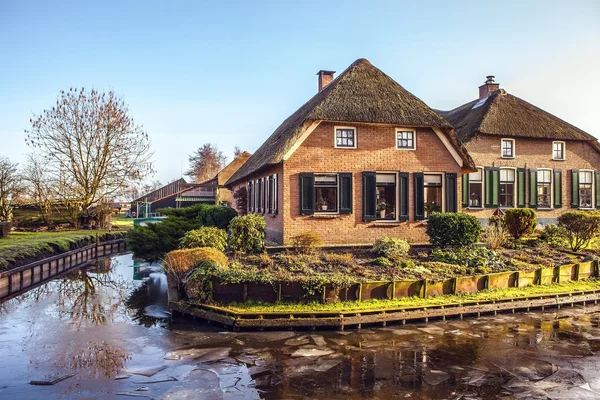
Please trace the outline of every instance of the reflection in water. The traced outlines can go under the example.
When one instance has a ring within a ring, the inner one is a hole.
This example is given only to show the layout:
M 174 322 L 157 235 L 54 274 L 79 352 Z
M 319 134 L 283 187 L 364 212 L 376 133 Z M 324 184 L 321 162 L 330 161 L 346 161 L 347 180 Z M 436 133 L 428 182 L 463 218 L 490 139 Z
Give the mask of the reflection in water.
M 124 368 L 126 361 L 131 360 L 131 353 L 125 350 L 120 347 L 105 341 L 89 342 L 84 346 L 80 347 L 65 346 L 64 350 L 58 353 L 60 358 L 55 361 L 54 366 L 60 368 L 69 368 L 75 371 L 84 371 L 91 377 L 100 377 L 111 378 Z

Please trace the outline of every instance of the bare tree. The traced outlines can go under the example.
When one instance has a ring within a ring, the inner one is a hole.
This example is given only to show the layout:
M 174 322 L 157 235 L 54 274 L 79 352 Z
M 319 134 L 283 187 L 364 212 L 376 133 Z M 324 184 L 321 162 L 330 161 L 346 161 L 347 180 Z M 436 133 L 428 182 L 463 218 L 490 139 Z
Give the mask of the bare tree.
M 20 175 L 18 169 L 18 164 L 11 162 L 7 157 L 0 157 L 0 222 L 8 222 L 12 221 L 12 211 L 15 203 L 23 192 L 23 187 Z
M 135 124 L 124 101 L 113 92 L 101 93 L 95 90 L 73 89 L 61 91 L 55 106 L 31 119 L 32 128 L 28 132 L 27 143 L 38 152 L 42 159 L 49 178 L 57 187 L 63 203 L 69 212 L 73 223 L 78 225 L 78 216 L 96 202 L 103 201 L 121 194 L 130 183 L 141 180 L 153 172 L 152 167 L 149 137 L 142 127 Z
M 55 199 L 56 191 L 52 186 L 52 182 L 47 172 L 42 158 L 30 153 L 27 157 L 27 162 L 23 170 L 23 178 L 27 185 L 27 191 L 29 196 L 38 207 L 42 218 L 46 225 L 50 225 L 52 212 L 52 204 Z
M 207 143 L 195 151 L 189 158 L 190 165 L 188 170 L 185 174 L 193 179 L 194 182 L 199 183 L 212 178 L 225 166 L 227 159 L 223 154 L 216 146 L 209 143 Z

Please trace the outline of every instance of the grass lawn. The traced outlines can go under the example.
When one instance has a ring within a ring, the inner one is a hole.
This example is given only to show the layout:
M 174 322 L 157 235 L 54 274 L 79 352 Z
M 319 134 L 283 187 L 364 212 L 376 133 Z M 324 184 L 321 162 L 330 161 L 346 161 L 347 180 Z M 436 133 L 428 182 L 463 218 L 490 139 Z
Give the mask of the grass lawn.
M 467 293 L 456 295 L 449 295 L 424 298 L 415 297 L 390 300 L 371 300 L 360 302 L 355 301 L 321 304 L 323 303 L 278 303 L 272 304 L 252 302 L 242 303 L 234 303 L 221 307 L 238 312 L 262 313 L 303 312 L 333 312 L 379 310 L 392 309 L 390 308 L 418 307 L 462 303 L 472 301 L 478 301 L 509 298 L 520 298 L 538 295 L 567 293 L 590 290 L 600 289 L 600 280 L 594 280 L 572 281 L 558 284 L 529 286 L 522 288 L 515 288 L 488 290 L 472 293 Z
M 52 232 L 14 232 L 5 238 L 0 238 L 0 272 L 28 262 L 32 262 L 38 258 L 69 251 L 83 242 L 90 243 L 94 242 L 97 234 L 101 240 L 108 235 L 119 235 L 122 233 L 117 232 L 81 230 L 68 230 L 70 231 Z
M 113 217 L 112 221 L 113 227 L 117 227 L 125 229 L 129 229 L 133 228 L 134 218 L 130 218 L 120 217 L 117 218 Z

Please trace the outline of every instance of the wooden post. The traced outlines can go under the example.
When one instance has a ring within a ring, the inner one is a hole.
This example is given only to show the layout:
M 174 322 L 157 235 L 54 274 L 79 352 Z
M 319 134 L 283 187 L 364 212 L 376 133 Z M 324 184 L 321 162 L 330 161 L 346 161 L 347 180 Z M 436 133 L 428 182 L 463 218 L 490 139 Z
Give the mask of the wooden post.
M 282 294 L 282 287 L 281 283 L 278 284 L 278 288 L 277 301 L 280 302 L 281 302 Z M 243 286 L 246 288 L 246 285 Z M 247 289 L 246 290 L 247 292 Z
M 575 279 L 573 280 L 577 281 L 579 280 L 580 264 L 581 263 L 577 263 L 576 265 L 575 263 Z
M 427 297 L 427 279 L 425 279 L 423 280 L 422 291 L 423 289 L 422 297 L 425 298 Z
M 392 287 L 391 291 L 391 295 L 390 297 L 392 300 L 395 299 L 395 286 L 396 282 L 394 281 L 391 282 Z
M 362 301 L 362 283 L 357 284 L 359 285 L 358 288 L 357 301 Z
M 454 296 L 456 294 L 457 286 L 457 278 L 455 277 L 453 278 L 452 279 L 452 287 L 451 292 Z

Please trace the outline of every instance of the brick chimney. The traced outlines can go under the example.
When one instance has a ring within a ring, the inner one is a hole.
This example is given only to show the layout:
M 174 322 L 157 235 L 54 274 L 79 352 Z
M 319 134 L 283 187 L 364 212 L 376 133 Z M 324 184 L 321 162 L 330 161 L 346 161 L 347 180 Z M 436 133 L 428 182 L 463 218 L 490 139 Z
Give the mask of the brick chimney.
M 486 76 L 486 80 L 484 84 L 479 87 L 479 100 L 484 99 L 488 97 L 491 93 L 499 89 L 499 84 L 494 81 L 495 76 Z
M 324 89 L 327 85 L 333 81 L 334 77 L 335 71 L 321 70 L 317 73 L 318 77 L 318 90 L 319 92 Z

